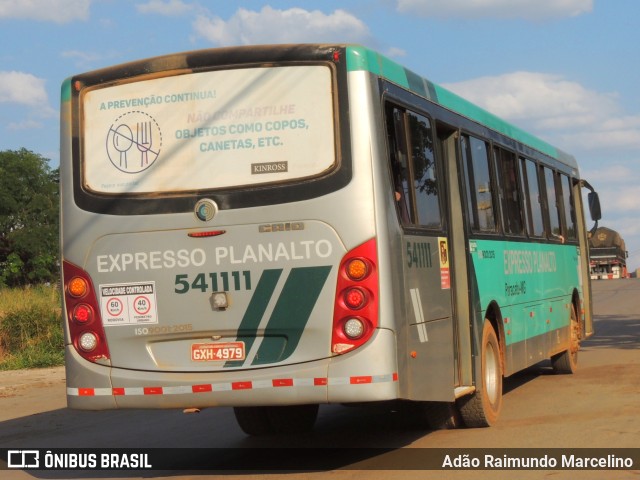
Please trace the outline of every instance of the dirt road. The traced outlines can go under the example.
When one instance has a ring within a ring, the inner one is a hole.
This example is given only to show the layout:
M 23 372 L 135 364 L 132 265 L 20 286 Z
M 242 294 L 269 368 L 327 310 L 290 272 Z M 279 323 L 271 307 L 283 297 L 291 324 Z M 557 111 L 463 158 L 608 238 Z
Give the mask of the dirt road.
M 387 410 L 333 406 L 322 406 L 316 429 L 310 434 L 282 437 L 248 438 L 239 430 L 229 408 L 209 409 L 199 414 L 187 415 L 177 411 L 125 411 L 79 412 L 66 409 L 63 368 L 0 373 L 0 448 L 120 448 L 218 448 L 247 449 L 268 447 L 363 448 L 416 449 L 451 448 L 639 448 L 640 442 L 640 316 L 637 312 L 640 295 L 640 279 L 594 282 L 596 325 L 596 335 L 584 343 L 579 359 L 580 369 L 576 375 L 554 375 L 546 362 L 506 379 L 503 410 L 498 425 L 485 429 L 466 429 L 430 432 L 412 430 L 398 421 L 398 414 Z M 367 471 L 341 470 L 288 473 L 287 478 L 309 478 L 329 476 L 333 479 L 378 478 L 468 478 L 469 472 L 394 471 Z M 41 477 L 34 472 L 2 472 L 3 478 L 67 478 L 52 471 Z M 512 478 L 514 472 L 478 471 L 472 478 Z M 579 478 L 603 478 L 607 471 L 580 471 Z M 124 477 L 116 472 L 88 472 L 92 478 Z M 170 478 L 192 478 L 196 472 L 164 472 Z M 614 478 L 638 478 L 638 471 L 617 471 Z M 541 472 L 518 471 L 518 478 L 540 478 Z M 554 478 L 576 478 L 576 471 L 553 472 Z M 246 478 L 273 478 L 273 472 L 263 472 Z M 357 464 L 363 458 L 354 456 L 352 463 Z M 234 476 L 245 477 L 237 471 Z

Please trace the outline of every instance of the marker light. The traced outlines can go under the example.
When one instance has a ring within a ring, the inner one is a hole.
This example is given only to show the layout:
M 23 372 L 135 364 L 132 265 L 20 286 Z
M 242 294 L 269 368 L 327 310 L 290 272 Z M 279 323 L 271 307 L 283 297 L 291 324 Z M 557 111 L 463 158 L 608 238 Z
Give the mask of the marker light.
M 98 345 L 98 339 L 96 335 L 91 332 L 86 332 L 81 335 L 78 342 L 80 349 L 86 352 L 90 352 L 96 349 Z
M 79 277 L 74 277 L 69 281 L 68 286 L 68 291 L 71 296 L 78 298 L 83 296 L 86 294 L 88 287 L 87 282 L 83 278 Z
M 224 230 L 215 230 L 213 231 L 189 232 L 187 235 L 190 237 L 195 238 L 200 238 L 213 237 L 221 235 L 227 232 Z

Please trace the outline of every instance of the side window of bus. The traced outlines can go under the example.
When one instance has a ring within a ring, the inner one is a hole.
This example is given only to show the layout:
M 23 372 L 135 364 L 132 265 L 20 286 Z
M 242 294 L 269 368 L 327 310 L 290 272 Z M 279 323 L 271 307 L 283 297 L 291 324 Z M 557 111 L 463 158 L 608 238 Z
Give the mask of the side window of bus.
M 496 227 L 488 151 L 488 146 L 484 141 L 469 135 L 461 135 L 461 148 L 467 200 L 468 215 L 472 230 L 476 232 L 496 232 Z
M 432 228 L 441 228 L 441 223 L 437 169 L 435 160 L 432 125 L 429 119 L 416 113 L 410 112 L 395 106 L 387 105 L 386 114 L 388 143 L 395 198 L 400 218 L 403 224 Z
M 527 200 L 527 208 L 530 213 L 529 236 L 541 237 L 545 235 L 545 231 L 543 217 L 542 199 L 540 193 L 538 173 L 538 166 L 532 161 L 526 158 L 524 162 L 526 166 L 523 170 L 523 175 L 525 175 L 525 181 L 527 189 L 526 202 Z
M 518 181 L 517 166 L 514 154 L 501 148 L 494 147 L 494 155 L 496 164 L 499 201 L 501 206 L 502 224 L 504 229 L 504 233 L 510 235 L 522 235 L 523 231 L 523 220 Z
M 551 237 L 560 240 L 564 240 L 560 222 L 560 206 L 556 189 L 556 184 L 555 179 L 556 175 L 553 170 L 547 167 L 543 167 L 544 173 L 546 192 L 546 197 L 549 217 Z
M 408 166 L 408 158 L 405 138 L 404 115 L 402 111 L 392 106 L 388 105 L 386 110 L 387 134 L 395 200 L 399 216 L 403 225 L 413 223 L 413 217 L 411 207 L 410 209 L 411 198 L 409 190 L 410 180 L 410 174 Z
M 522 210 L 524 225 L 525 233 L 528 233 L 529 235 L 533 235 L 533 228 L 531 220 L 532 215 L 531 212 L 531 208 L 528 199 L 528 190 L 526 170 L 526 160 L 520 156 L 519 161 L 519 174 L 520 190 L 522 197 Z
M 430 228 L 440 228 L 441 220 L 434 148 L 432 127 L 429 119 L 413 112 L 407 112 L 410 150 L 412 159 L 412 167 L 417 217 L 417 224 Z
M 575 240 L 577 237 L 575 223 L 576 222 L 575 209 L 572 193 L 571 182 L 568 176 L 560 173 L 564 215 L 566 227 L 566 233 L 567 239 Z

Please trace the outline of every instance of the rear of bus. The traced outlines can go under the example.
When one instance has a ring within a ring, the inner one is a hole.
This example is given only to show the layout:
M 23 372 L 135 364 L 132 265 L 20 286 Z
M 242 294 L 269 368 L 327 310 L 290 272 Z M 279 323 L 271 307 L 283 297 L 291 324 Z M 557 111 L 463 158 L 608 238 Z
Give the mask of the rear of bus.
M 367 401 L 396 398 L 398 387 L 394 332 L 380 322 L 379 275 L 370 143 L 366 125 L 369 114 L 365 72 L 348 73 L 345 47 L 317 46 L 229 48 L 159 57 L 75 76 L 63 84 L 61 116 L 62 246 L 68 405 L 76 409 L 245 407 Z M 364 125 L 364 135 L 354 125 Z

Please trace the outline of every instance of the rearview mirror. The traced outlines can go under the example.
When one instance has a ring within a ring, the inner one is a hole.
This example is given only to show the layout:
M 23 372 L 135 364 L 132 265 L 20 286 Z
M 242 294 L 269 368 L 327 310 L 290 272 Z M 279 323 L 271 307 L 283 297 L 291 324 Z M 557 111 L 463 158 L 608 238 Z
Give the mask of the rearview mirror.
M 601 207 L 598 193 L 594 191 L 588 193 L 588 202 L 591 219 L 594 221 L 597 221 L 601 219 Z
M 595 190 L 588 181 L 583 179 L 579 182 L 581 186 L 586 188 L 590 191 L 587 196 L 587 200 L 589 207 L 590 215 L 593 221 L 594 221 L 594 225 L 588 234 L 590 238 L 594 233 L 598 226 L 598 222 L 601 218 L 601 207 L 598 193 Z

